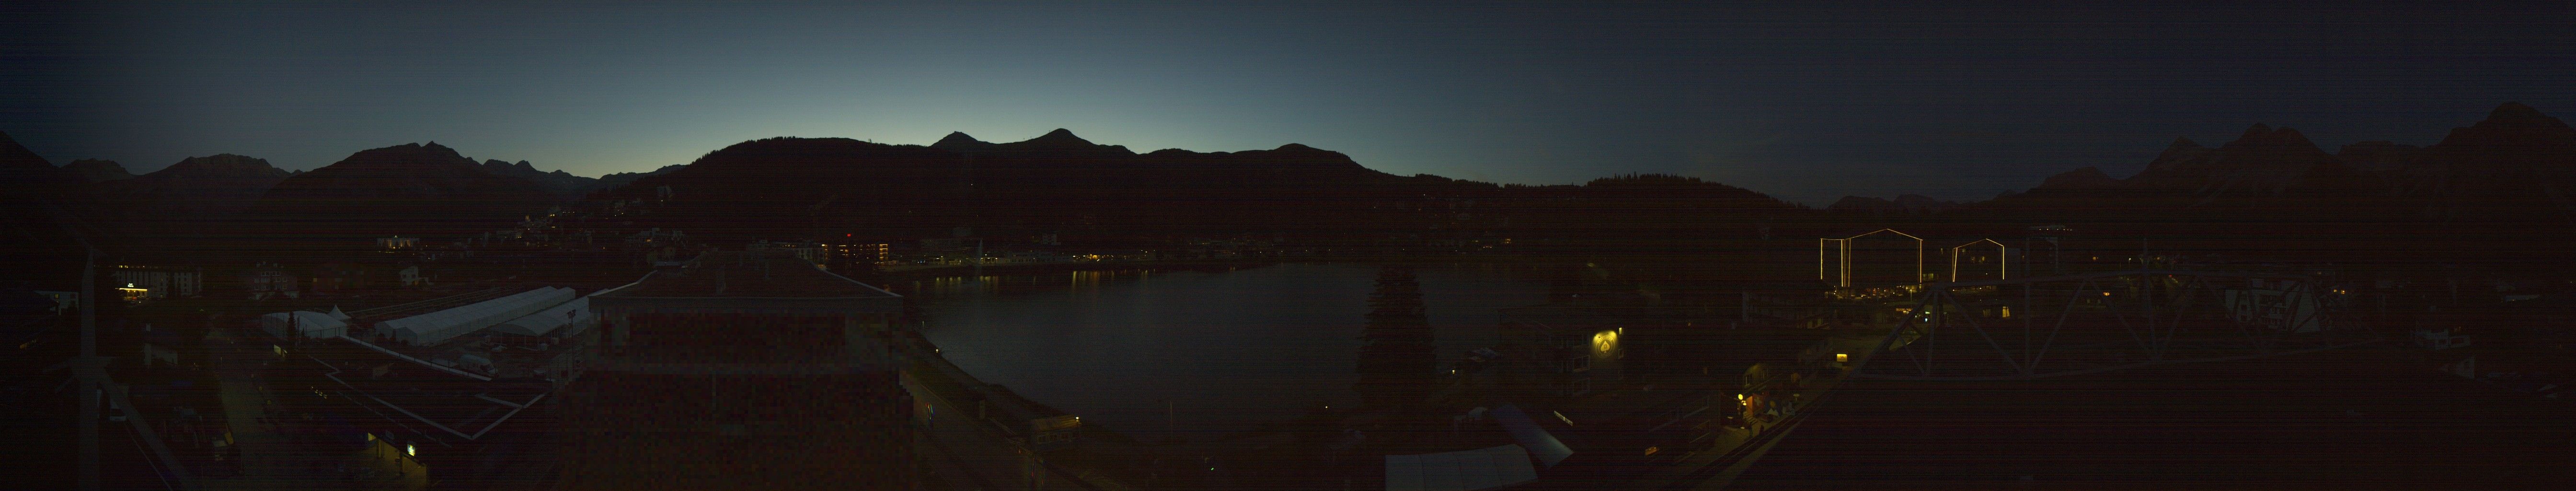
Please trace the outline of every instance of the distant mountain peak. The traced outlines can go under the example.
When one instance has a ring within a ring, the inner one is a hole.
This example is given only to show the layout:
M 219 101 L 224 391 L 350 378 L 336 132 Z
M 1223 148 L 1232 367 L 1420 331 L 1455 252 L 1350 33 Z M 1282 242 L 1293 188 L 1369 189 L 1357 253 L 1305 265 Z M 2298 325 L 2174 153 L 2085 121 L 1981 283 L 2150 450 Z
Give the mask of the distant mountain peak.
M 1036 138 L 1013 143 L 993 144 L 989 147 L 975 144 L 955 144 L 944 147 L 953 150 L 990 150 L 1008 153 L 1017 152 L 1040 152 L 1066 154 L 1098 154 L 1133 155 L 1133 152 L 1120 145 L 1100 145 L 1081 138 L 1066 129 L 1059 128 Z
M 105 181 L 128 179 L 135 176 L 116 162 L 111 160 L 91 159 L 79 159 L 66 164 L 63 169 L 81 177 L 86 182 L 94 183 Z
M 1316 150 L 1315 148 L 1297 143 L 1289 143 L 1276 148 L 1275 150 L 1290 151 L 1307 151 Z
M 2205 148 L 2186 137 L 2177 137 L 2177 139 L 2170 144 L 2168 149 L 2190 149 Z
M 989 147 L 992 143 L 982 141 L 962 132 L 953 131 L 947 135 L 931 145 L 929 147 L 954 150 L 965 149 L 977 149 Z
M 2278 143 L 2291 144 L 2298 146 L 2315 147 L 2314 143 L 2303 136 L 2304 135 L 2297 130 L 2287 127 L 2282 127 L 2273 132 L 2271 136 L 2273 141 Z
M 1079 137 L 1066 129 L 1058 128 L 1039 137 L 1020 142 L 1026 144 L 1039 144 L 1047 146 L 1091 146 L 1096 144 Z
M 2576 131 L 2563 121 L 2521 103 L 2507 102 L 2492 110 L 2487 118 L 2467 127 L 2455 128 L 2436 147 L 2520 148 L 2524 151 L 2535 151 L 2554 154 L 2564 154 L 2576 150 L 2576 137 Z
M 2565 122 L 2547 115 L 2532 107 L 2518 103 L 2507 102 L 2492 110 L 2486 119 L 2474 124 L 2480 128 L 2500 128 L 2559 130 L 2570 128 Z
M 152 174 L 202 172 L 243 172 L 255 174 L 269 174 L 284 175 L 286 171 L 278 169 L 264 159 L 227 153 L 208 156 L 186 158 Z
M 0 168 L 31 169 L 37 169 L 47 172 L 51 172 L 57 169 L 51 162 L 21 145 L 4 132 L 0 132 Z
M 2516 102 L 2504 102 L 2490 112 L 2486 120 L 2534 120 L 2551 118 L 2535 108 Z

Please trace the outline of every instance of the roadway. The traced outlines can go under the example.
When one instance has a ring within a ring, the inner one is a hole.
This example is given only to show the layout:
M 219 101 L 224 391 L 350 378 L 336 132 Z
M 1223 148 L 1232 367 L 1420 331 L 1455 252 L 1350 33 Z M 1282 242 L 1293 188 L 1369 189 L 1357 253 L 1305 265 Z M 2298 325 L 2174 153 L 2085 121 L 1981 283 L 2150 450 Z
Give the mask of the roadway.
M 917 456 L 925 475 L 926 489 L 987 490 L 1024 489 L 1115 489 L 1116 485 L 1074 477 L 1065 470 L 1052 465 L 1039 466 L 1029 458 L 1024 448 L 994 423 L 974 418 L 972 405 L 960 406 L 937 388 L 915 379 L 904 382 L 915 398 L 933 408 L 929 427 L 919 431 Z M 937 370 L 944 376 L 961 383 L 972 383 L 975 379 L 914 345 L 905 342 L 906 356 L 923 362 L 914 364 L 915 369 Z M 1039 482 L 1032 484 L 1033 473 Z
M 2278 357 L 2144 368 L 2037 380 L 1940 382 L 1852 379 L 1729 486 L 1734 489 L 2532 489 L 2564 487 L 2576 457 L 2564 449 L 2576 439 L 2576 405 L 2488 388 L 2420 366 L 2403 347 L 2368 346 Z

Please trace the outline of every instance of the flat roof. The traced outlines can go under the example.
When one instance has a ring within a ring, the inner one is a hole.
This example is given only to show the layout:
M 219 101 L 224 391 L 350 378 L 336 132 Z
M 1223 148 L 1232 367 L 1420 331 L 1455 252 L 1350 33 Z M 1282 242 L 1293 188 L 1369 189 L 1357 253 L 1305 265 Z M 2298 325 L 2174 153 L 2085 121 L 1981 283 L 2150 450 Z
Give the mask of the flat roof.
M 634 298 L 787 298 L 810 299 L 835 298 L 901 298 L 897 294 L 826 271 L 783 250 L 762 251 L 708 251 L 678 267 L 657 270 L 635 283 L 593 295 L 605 299 Z

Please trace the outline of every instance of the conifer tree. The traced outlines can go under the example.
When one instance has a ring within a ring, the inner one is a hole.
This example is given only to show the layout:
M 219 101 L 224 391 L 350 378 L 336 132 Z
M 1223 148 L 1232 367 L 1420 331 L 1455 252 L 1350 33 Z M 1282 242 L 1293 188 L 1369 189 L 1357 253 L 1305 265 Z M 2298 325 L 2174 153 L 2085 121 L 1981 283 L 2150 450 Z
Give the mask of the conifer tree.
M 1419 285 L 1410 267 L 1388 266 L 1382 268 L 1370 300 L 1371 307 L 1358 360 L 1359 384 L 1357 390 L 1365 403 L 1382 406 L 1390 405 L 1401 406 L 1419 399 L 1431 389 L 1437 367 L 1433 332 L 1428 323 Z

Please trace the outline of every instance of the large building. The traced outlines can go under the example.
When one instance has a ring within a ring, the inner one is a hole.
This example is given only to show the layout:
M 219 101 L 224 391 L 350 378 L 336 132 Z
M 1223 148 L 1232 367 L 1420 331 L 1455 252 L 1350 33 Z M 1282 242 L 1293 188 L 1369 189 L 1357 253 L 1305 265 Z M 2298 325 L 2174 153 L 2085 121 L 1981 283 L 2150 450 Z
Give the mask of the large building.
M 203 294 L 203 273 L 202 269 L 191 267 L 169 267 L 126 265 L 117 265 L 111 276 L 122 285 L 119 289 L 123 292 L 127 300 L 136 302 L 169 298 L 194 298 Z
M 268 367 L 276 403 L 300 416 L 288 423 L 290 444 L 338 455 L 317 465 L 310 482 L 361 489 L 527 489 L 554 477 L 559 448 L 552 392 L 579 350 L 562 342 L 562 336 L 575 334 L 592 317 L 575 312 L 584 303 L 567 288 L 543 287 L 512 295 L 501 289 L 419 304 L 346 312 L 293 311 L 261 315 L 258 327 L 270 337 L 259 341 L 277 358 Z M 495 311 L 537 297 L 553 298 L 556 308 L 513 318 Z M 554 336 L 531 342 L 529 325 L 537 336 Z
M 1879 229 L 1846 237 L 1819 239 L 1819 278 L 1835 288 L 1853 290 L 1887 289 L 1919 284 L 1932 280 L 1925 269 L 1925 244 L 1921 238 L 1891 229 Z
M 633 283 L 589 297 L 602 321 L 582 337 L 588 351 L 582 370 L 563 389 L 566 459 L 560 482 L 564 489 L 911 489 L 915 484 L 909 395 L 900 384 L 904 364 L 893 342 L 901 296 L 830 273 L 782 251 L 709 251 L 679 266 L 662 268 Z

